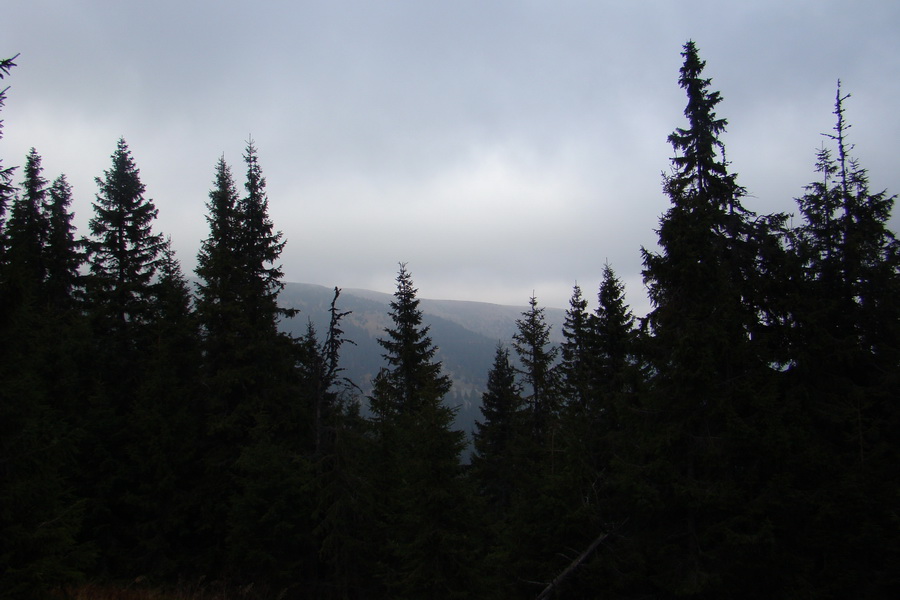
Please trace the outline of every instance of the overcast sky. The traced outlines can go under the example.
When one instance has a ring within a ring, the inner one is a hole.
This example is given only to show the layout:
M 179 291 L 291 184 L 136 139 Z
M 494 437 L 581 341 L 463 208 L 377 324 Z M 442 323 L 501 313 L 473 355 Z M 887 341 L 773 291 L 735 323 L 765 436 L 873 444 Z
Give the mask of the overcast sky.
M 393 292 L 398 261 L 407 262 L 421 297 L 472 300 L 524 305 L 534 291 L 541 305 L 565 307 L 576 280 L 593 301 L 606 260 L 628 284 L 628 301 L 640 312 L 646 310 L 639 248 L 655 246 L 657 221 L 669 204 L 659 184 L 672 152 L 665 138 L 682 124 L 685 95 L 677 84 L 683 43 L 696 41 L 714 89 L 724 95 L 717 114 L 730 122 L 724 140 L 733 169 L 750 194 L 744 205 L 755 212 L 795 211 L 794 199 L 813 178 L 814 153 L 830 129 L 837 78 L 853 96 L 846 105 L 851 141 L 876 190 L 900 191 L 900 3 L 891 0 L 655 1 L 357 1 L 7 0 L 0 11 L 0 57 L 21 53 L 10 77 L 0 152 L 5 165 L 21 164 L 31 146 L 41 154 L 48 180 L 64 172 L 74 186 L 76 222 L 84 234 L 97 189 L 93 179 L 107 170 L 119 136 L 127 141 L 159 214 L 156 230 L 170 235 L 186 273 L 192 272 L 199 243 L 208 234 L 204 214 L 216 162 L 223 154 L 242 186 L 244 144 L 252 134 L 268 184 L 271 217 L 288 240 L 282 261 L 287 280 Z

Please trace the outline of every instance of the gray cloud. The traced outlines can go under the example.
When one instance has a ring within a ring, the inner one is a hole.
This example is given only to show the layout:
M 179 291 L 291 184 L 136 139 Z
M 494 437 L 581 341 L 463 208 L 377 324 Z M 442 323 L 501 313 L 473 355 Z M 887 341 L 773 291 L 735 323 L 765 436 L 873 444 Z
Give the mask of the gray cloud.
M 170 234 L 187 271 L 206 232 L 204 209 L 216 159 L 223 154 L 239 175 L 244 140 L 255 137 L 268 181 L 272 216 L 289 241 L 282 261 L 289 280 L 392 291 L 398 261 L 407 261 L 422 296 L 524 304 L 533 290 L 542 304 L 564 307 L 576 280 L 592 299 L 607 259 L 629 284 L 629 301 L 638 308 L 647 306 L 640 280 L 640 246 L 653 247 L 658 218 L 668 205 L 660 190 L 660 173 L 668 168 L 667 134 L 682 123 L 684 97 L 677 84 L 681 45 L 689 38 L 698 42 L 714 87 L 725 96 L 719 113 L 731 123 L 724 139 L 735 171 L 751 194 L 746 206 L 759 212 L 794 211 L 793 200 L 812 177 L 813 152 L 833 123 L 832 106 L 836 79 L 854 96 L 847 106 L 853 143 L 876 188 L 900 189 L 893 142 L 900 132 L 894 101 L 900 91 L 900 5 L 876 0 L 730 3 L 706 1 L 674 2 L 165 2 L 144 3 L 31 0 L 6 7 L 0 29 L 0 55 L 22 54 L 11 77 L 0 153 L 7 164 L 20 163 L 32 145 L 42 154 L 48 177 L 64 171 L 75 186 L 78 223 L 84 232 L 96 188 L 92 180 L 106 169 L 118 136 L 126 136 L 160 216 L 157 229 Z

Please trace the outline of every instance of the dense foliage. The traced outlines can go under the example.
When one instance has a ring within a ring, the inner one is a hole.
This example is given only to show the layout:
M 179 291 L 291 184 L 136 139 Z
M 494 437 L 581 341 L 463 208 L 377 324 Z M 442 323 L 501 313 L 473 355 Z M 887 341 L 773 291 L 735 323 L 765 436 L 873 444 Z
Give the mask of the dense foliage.
M 693 41 L 686 44 L 678 83 L 686 93 L 685 123 L 669 136 L 674 158 L 662 187 L 671 204 L 658 223 L 658 249 L 642 251 L 651 311 L 636 319 L 613 267 L 605 264 L 594 311 L 576 284 L 557 347 L 536 297 L 531 297 L 511 340 L 499 340 L 472 437 L 471 460 L 446 397 L 451 388 L 406 265 L 401 263 L 388 327 L 379 339 L 384 362 L 367 395 L 341 375 L 342 319 L 336 288 L 326 332 L 284 333 L 297 312 L 281 306 L 283 237 L 269 218 L 265 179 L 255 143 L 247 142 L 242 191 L 223 156 L 216 162 L 206 207 L 209 236 L 201 242 L 195 285 L 186 278 L 166 236 L 153 230 L 157 214 L 126 141 L 120 138 L 98 186 L 88 238 L 78 239 L 70 210 L 73 192 L 64 175 L 47 180 L 37 150 L 29 151 L 20 174 L 0 163 L 0 598 L 44 597 L 90 579 L 94 590 L 126 585 L 234 597 L 277 598 L 784 598 L 885 597 L 900 586 L 900 527 L 897 516 L 900 359 L 900 244 L 888 224 L 895 197 L 869 189 L 867 171 L 851 156 L 844 94 L 838 85 L 834 129 L 815 156 L 814 180 L 801 194 L 795 226 L 783 215 L 758 215 L 744 206 L 747 195 L 725 158 L 720 102 Z M 0 60 L 0 79 L 16 65 Z

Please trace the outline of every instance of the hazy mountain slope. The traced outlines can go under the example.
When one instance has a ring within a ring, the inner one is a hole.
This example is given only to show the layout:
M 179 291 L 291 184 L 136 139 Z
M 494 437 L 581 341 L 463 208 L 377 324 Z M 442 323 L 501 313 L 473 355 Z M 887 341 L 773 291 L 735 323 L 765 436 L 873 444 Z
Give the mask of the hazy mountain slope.
M 460 408 L 456 423 L 461 428 L 470 432 L 475 419 L 480 417 L 479 403 L 497 343 L 501 341 L 508 346 L 516 327 L 515 322 L 526 308 L 468 301 L 435 300 L 422 298 L 420 304 L 425 323 L 431 327 L 430 333 L 445 371 L 453 379 L 453 388 L 447 400 Z M 391 294 L 359 289 L 343 289 L 338 302 L 340 312 L 352 311 L 342 322 L 345 338 L 356 343 L 343 346 L 341 364 L 347 377 L 367 393 L 371 386 L 371 380 L 383 365 L 382 350 L 376 341 L 391 324 L 389 315 Z M 299 336 L 305 332 L 308 323 L 312 322 L 321 339 L 326 334 L 333 289 L 313 284 L 287 283 L 281 297 L 282 306 L 301 309 L 299 315 L 283 324 L 285 330 Z M 564 310 L 547 308 L 544 314 L 551 325 L 555 344 L 560 341 Z

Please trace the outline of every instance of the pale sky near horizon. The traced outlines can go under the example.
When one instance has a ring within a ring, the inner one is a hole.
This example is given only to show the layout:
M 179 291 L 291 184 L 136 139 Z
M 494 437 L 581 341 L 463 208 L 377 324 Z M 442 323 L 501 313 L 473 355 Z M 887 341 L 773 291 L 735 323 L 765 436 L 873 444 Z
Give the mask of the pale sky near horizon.
M 639 313 L 646 310 L 639 249 L 655 247 L 658 219 L 669 205 L 659 183 L 673 153 L 665 138 L 683 123 L 684 94 L 677 84 L 683 43 L 693 38 L 707 63 L 706 74 L 724 98 L 717 112 L 730 123 L 723 140 L 734 171 L 749 193 L 744 206 L 757 212 L 796 212 L 794 200 L 814 178 L 814 153 L 832 126 L 836 80 L 853 96 L 846 104 L 850 140 L 876 191 L 900 192 L 897 141 L 900 137 L 900 2 L 872 0 L 716 1 L 353 1 L 9 0 L 0 11 L 0 57 L 21 54 L 9 78 L 0 152 L 4 165 L 20 165 L 31 146 L 40 152 L 48 180 L 64 172 L 74 187 L 76 223 L 84 235 L 97 189 L 93 179 L 107 170 L 119 136 L 126 139 L 159 214 L 155 229 L 169 235 L 186 272 L 191 275 L 200 241 L 208 234 L 204 213 L 216 161 L 223 153 L 242 186 L 244 142 L 253 135 L 268 184 L 271 217 L 288 241 L 282 259 L 286 280 L 393 292 L 398 262 L 406 262 L 422 297 L 524 305 L 533 292 L 541 305 L 565 308 L 576 281 L 593 301 L 607 260 L 628 285 L 628 301 Z

